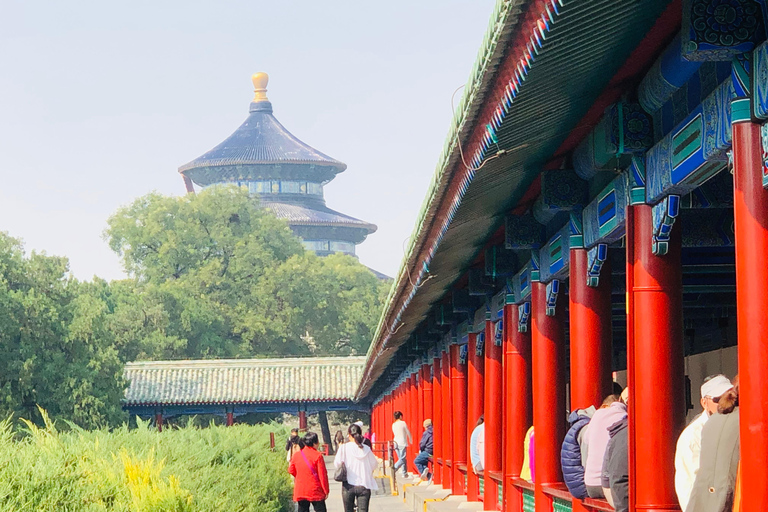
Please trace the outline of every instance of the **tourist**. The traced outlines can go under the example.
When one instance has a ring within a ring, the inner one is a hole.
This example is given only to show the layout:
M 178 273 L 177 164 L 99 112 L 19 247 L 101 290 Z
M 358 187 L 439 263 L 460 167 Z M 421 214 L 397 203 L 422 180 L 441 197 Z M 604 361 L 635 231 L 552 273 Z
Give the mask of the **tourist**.
M 426 419 L 423 423 L 424 431 L 419 446 L 420 451 L 414 460 L 414 464 L 418 471 L 421 478 L 425 480 L 429 478 L 428 469 L 428 463 L 430 458 L 433 454 L 433 427 L 431 419 Z
M 412 441 L 412 436 L 405 421 L 404 422 L 402 412 L 396 411 L 394 415 L 395 420 L 392 425 L 392 430 L 394 437 L 394 441 L 396 444 L 396 451 L 398 459 L 394 466 L 395 473 L 401 466 L 403 469 L 403 476 L 407 477 L 407 470 L 406 451 L 407 447 Z
M 532 484 L 535 473 L 534 454 L 534 428 L 532 425 L 527 431 L 524 440 L 524 448 L 523 446 L 524 457 L 523 464 L 521 468 L 520 478 Z
M 733 380 L 733 387 L 718 399 L 718 413 L 711 416 L 702 428 L 700 462 L 698 470 L 685 512 L 732 512 L 739 460 L 739 392 L 738 375 Z
M 628 417 L 624 416 L 620 421 L 610 426 L 608 430 L 610 439 L 607 445 L 602 472 L 602 487 L 606 499 L 616 512 L 629 512 L 629 501 L 628 436 Z
M 298 434 L 298 429 L 291 429 L 291 435 L 288 440 L 286 446 L 286 459 L 289 463 L 293 456 L 304 447 L 302 439 Z
M 336 447 L 336 452 L 337 450 L 337 453 L 341 446 L 345 441 L 345 437 L 342 430 L 339 430 L 335 433 L 334 438 L 334 443 Z
M 298 512 L 309 512 L 310 502 L 315 512 L 326 512 L 326 506 L 325 502 L 329 494 L 329 482 L 325 462 L 322 454 L 318 451 L 319 441 L 317 434 L 312 432 L 307 432 L 302 439 L 303 448 L 293 455 L 289 463 L 288 472 L 295 477 L 293 499 L 298 505 Z
M 587 497 L 587 492 L 584 481 L 584 466 L 586 462 L 587 444 L 584 440 L 589 422 L 596 411 L 594 405 L 588 408 L 575 410 L 569 415 L 568 420 L 570 427 L 563 442 L 561 450 L 561 464 L 563 475 L 563 479 L 571 495 L 578 499 L 583 499 Z
M 700 402 L 703 410 L 683 431 L 678 439 L 675 456 L 675 488 L 682 511 L 686 509 L 699 467 L 702 429 L 710 417 L 717 412 L 718 400 L 723 395 L 733 387 L 729 379 L 722 375 L 712 375 L 705 379 L 700 389 L 701 395 Z
M 367 445 L 369 448 L 373 449 L 371 432 L 370 427 L 367 431 L 367 433 L 363 435 L 363 444 Z M 364 429 L 364 424 L 362 421 L 358 421 L 354 423 L 354 424 L 360 427 L 361 431 Z
M 590 421 L 584 440 L 588 444 L 584 478 L 588 496 L 592 498 L 605 498 L 602 486 L 602 472 L 606 449 L 610 438 L 609 427 L 626 417 L 627 410 L 625 401 L 628 397 L 628 387 L 622 393 L 622 397 L 618 400 L 611 403 L 608 407 L 597 410 Z
M 484 448 L 484 415 L 481 415 L 478 420 L 470 438 L 470 460 L 473 471 L 478 475 L 482 475 L 484 468 L 484 461 L 485 457 Z
M 287 452 L 291 451 L 291 448 L 293 444 L 297 444 L 299 440 L 299 430 L 296 428 L 292 428 L 290 432 L 290 435 L 286 443 L 285 449 Z
M 362 428 L 355 424 L 351 424 L 348 429 L 349 442 L 342 444 L 334 459 L 334 465 L 337 470 L 344 466 L 346 470 L 346 481 L 342 482 L 342 498 L 345 512 L 368 512 L 371 491 L 379 489 L 372 475 L 378 465 L 377 461 L 370 448 L 363 444 Z

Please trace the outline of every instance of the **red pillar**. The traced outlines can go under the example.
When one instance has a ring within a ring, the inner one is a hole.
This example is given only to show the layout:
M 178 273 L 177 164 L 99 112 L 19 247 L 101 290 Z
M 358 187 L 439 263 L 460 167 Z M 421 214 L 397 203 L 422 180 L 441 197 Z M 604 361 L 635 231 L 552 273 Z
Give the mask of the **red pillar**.
M 452 473 L 453 481 L 452 489 L 454 494 L 462 495 L 466 494 L 463 475 L 458 469 L 457 464 L 467 464 L 467 373 L 467 360 L 461 358 L 461 351 L 466 350 L 466 346 L 454 345 L 450 346 L 451 376 L 452 410 L 451 416 L 453 428 L 452 433 L 452 459 L 453 469 Z
M 528 429 L 532 423 L 531 374 L 531 332 L 520 333 L 518 329 L 518 305 L 506 305 L 504 311 L 504 436 L 504 495 L 506 503 L 504 510 L 511 512 L 522 512 L 522 492 L 511 484 L 512 479 L 520 476 L 524 455 L 524 440 Z
M 424 419 L 433 419 L 433 401 L 432 378 L 432 368 L 430 364 L 424 364 L 421 368 L 421 374 L 420 379 L 422 383 L 423 393 L 423 397 Z
M 299 422 L 299 430 L 304 433 L 307 429 L 307 422 L 306 411 L 300 411 L 298 412 Z
M 631 262 L 632 276 L 627 288 L 630 292 L 631 344 L 628 359 L 628 370 L 630 386 L 629 413 L 630 450 L 634 447 L 633 462 L 635 467 L 630 466 L 630 489 L 635 489 L 631 499 L 635 510 L 663 512 L 679 511 L 674 485 L 674 457 L 676 441 L 684 423 L 684 358 L 682 334 L 682 283 L 680 226 L 674 226 L 668 252 L 665 256 L 655 256 L 652 252 L 652 207 L 645 205 L 632 207 L 632 238 L 627 247 L 628 262 Z
M 535 512 L 552 512 L 553 500 L 543 492 L 543 485 L 558 483 L 562 481 L 560 458 L 561 445 L 565 434 L 565 415 L 564 348 L 564 308 L 562 304 L 556 308 L 555 316 L 546 316 L 546 283 L 532 282 L 532 344 L 533 410 L 535 454 Z
M 158 432 L 162 432 L 163 421 L 163 417 L 162 412 L 157 412 L 155 417 L 156 421 L 156 425 L 158 430 Z
M 455 467 L 452 459 L 453 453 L 453 446 L 452 442 L 453 430 L 453 419 L 451 399 L 450 356 L 448 347 L 442 352 L 442 360 L 441 364 L 442 376 L 442 440 L 443 459 L 444 461 L 442 479 L 442 485 L 444 489 L 452 489 L 453 482 L 453 478 L 452 474 Z
M 598 287 L 587 286 L 588 255 L 586 249 L 571 249 L 570 254 L 569 285 L 570 366 L 570 386 L 571 410 L 586 408 L 592 406 L 599 407 L 603 399 L 612 392 L 612 321 L 611 298 L 611 275 L 610 260 L 606 261 L 603 265 Z
M 436 484 L 442 484 L 442 459 L 443 455 L 442 442 L 442 433 L 444 421 L 442 410 L 442 381 L 441 354 L 438 352 L 438 356 L 434 358 L 433 366 L 434 370 L 433 385 L 433 408 L 434 412 L 433 423 L 433 458 L 434 462 L 433 481 Z
M 234 422 L 234 419 L 233 412 L 229 411 L 226 414 L 226 426 L 233 426 Z
M 422 426 L 419 421 L 418 414 L 417 383 L 416 374 L 412 373 L 408 379 L 408 400 L 407 409 L 409 417 L 407 423 L 412 434 L 413 439 L 408 448 L 409 455 L 407 460 L 410 464 L 410 472 L 415 473 L 416 469 L 413 462 L 418 452 L 418 439 L 420 438 Z
M 603 265 L 598 287 L 587 286 L 588 254 L 587 249 L 570 249 L 569 283 L 570 369 L 570 393 L 571 411 L 592 406 L 599 407 L 602 401 L 612 390 L 612 321 L 611 298 L 611 275 L 610 260 L 606 261 Z M 573 500 L 573 512 L 586 512 L 587 510 L 580 500 Z
M 502 436 L 502 410 L 499 406 L 502 402 L 503 378 L 502 365 L 503 347 L 495 343 L 495 322 L 487 320 L 485 330 L 485 355 L 484 392 L 485 396 L 484 407 L 485 429 L 485 457 L 484 466 L 485 484 L 483 501 L 485 510 L 497 510 L 498 497 L 496 482 L 490 477 L 490 473 L 502 471 L 502 447 L 500 443 Z
M 467 499 L 470 501 L 479 501 L 479 480 L 472 470 L 469 458 L 470 451 L 469 442 L 472 433 L 480 416 L 484 414 L 484 374 L 485 368 L 483 350 L 478 356 L 477 345 L 477 334 L 470 333 L 468 345 L 468 377 L 467 381 L 468 385 L 467 430 L 467 440 L 468 446 L 467 451 L 468 457 L 467 480 Z
M 768 415 L 768 406 L 764 398 L 768 395 L 768 352 L 765 348 L 765 333 L 768 326 L 768 298 L 766 294 L 768 283 L 768 267 L 765 263 L 765 256 L 768 252 L 768 194 L 761 184 L 761 145 L 760 126 L 751 122 L 733 123 L 734 199 L 736 262 L 738 352 L 740 399 L 740 434 L 741 446 L 746 448 L 742 453 L 742 510 L 746 512 L 763 511 L 768 500 Z

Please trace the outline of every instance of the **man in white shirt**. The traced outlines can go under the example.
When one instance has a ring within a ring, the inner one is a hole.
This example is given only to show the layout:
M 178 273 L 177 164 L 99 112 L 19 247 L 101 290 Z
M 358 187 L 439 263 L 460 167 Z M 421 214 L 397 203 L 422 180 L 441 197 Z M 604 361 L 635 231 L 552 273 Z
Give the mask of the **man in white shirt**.
M 688 425 L 681 434 L 677 442 L 675 458 L 675 488 L 682 511 L 686 509 L 699 467 L 701 448 L 702 429 L 711 415 L 717 412 L 717 407 L 720 397 L 733 387 L 729 379 L 722 375 L 713 375 L 706 378 L 700 389 L 701 393 L 700 402 L 704 411 Z
M 394 414 L 395 421 L 392 425 L 392 431 L 394 435 L 394 440 L 396 444 L 396 452 L 398 456 L 398 460 L 394 466 L 395 473 L 401 466 L 403 469 L 403 476 L 407 478 L 406 450 L 407 446 L 412 443 L 412 436 L 405 421 L 401 418 L 403 417 L 402 412 L 396 411 Z
M 484 449 L 484 415 L 481 415 L 476 424 L 476 426 L 471 435 L 470 440 L 470 460 L 472 468 L 476 475 L 483 475 L 485 454 Z

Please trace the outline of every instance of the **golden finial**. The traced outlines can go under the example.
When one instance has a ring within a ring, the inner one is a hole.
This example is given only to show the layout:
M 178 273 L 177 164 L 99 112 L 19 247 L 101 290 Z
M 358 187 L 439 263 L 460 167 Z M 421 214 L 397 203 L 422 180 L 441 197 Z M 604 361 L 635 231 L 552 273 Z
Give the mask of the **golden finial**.
M 252 82 L 254 86 L 254 90 L 255 94 L 254 97 L 253 102 L 269 101 L 266 94 L 269 77 L 267 73 L 259 72 L 252 75 Z

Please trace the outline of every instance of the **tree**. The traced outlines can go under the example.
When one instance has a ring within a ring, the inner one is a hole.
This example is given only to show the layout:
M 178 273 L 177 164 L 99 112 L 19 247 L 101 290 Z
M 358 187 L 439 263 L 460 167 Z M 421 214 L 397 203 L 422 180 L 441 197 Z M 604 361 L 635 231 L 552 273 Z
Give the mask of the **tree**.
M 83 284 L 70 277 L 67 259 L 34 253 L 27 258 L 19 241 L 0 233 L 0 321 L 0 415 L 23 415 L 28 418 L 38 419 L 38 404 L 53 415 L 71 419 L 86 427 L 113 423 L 123 418 L 119 403 L 123 387 L 122 375 L 123 367 L 106 326 L 107 308 L 97 293 L 103 282 Z
M 177 358 L 360 354 L 365 352 L 377 320 L 384 287 L 371 271 L 349 256 L 337 255 L 321 258 L 303 249 L 301 242 L 288 227 L 243 190 L 235 187 L 215 187 L 194 195 L 172 198 L 151 194 L 118 211 L 110 220 L 106 235 L 112 248 L 120 254 L 134 281 L 115 284 L 115 323 L 127 327 L 130 337 L 116 336 L 126 358 Z

